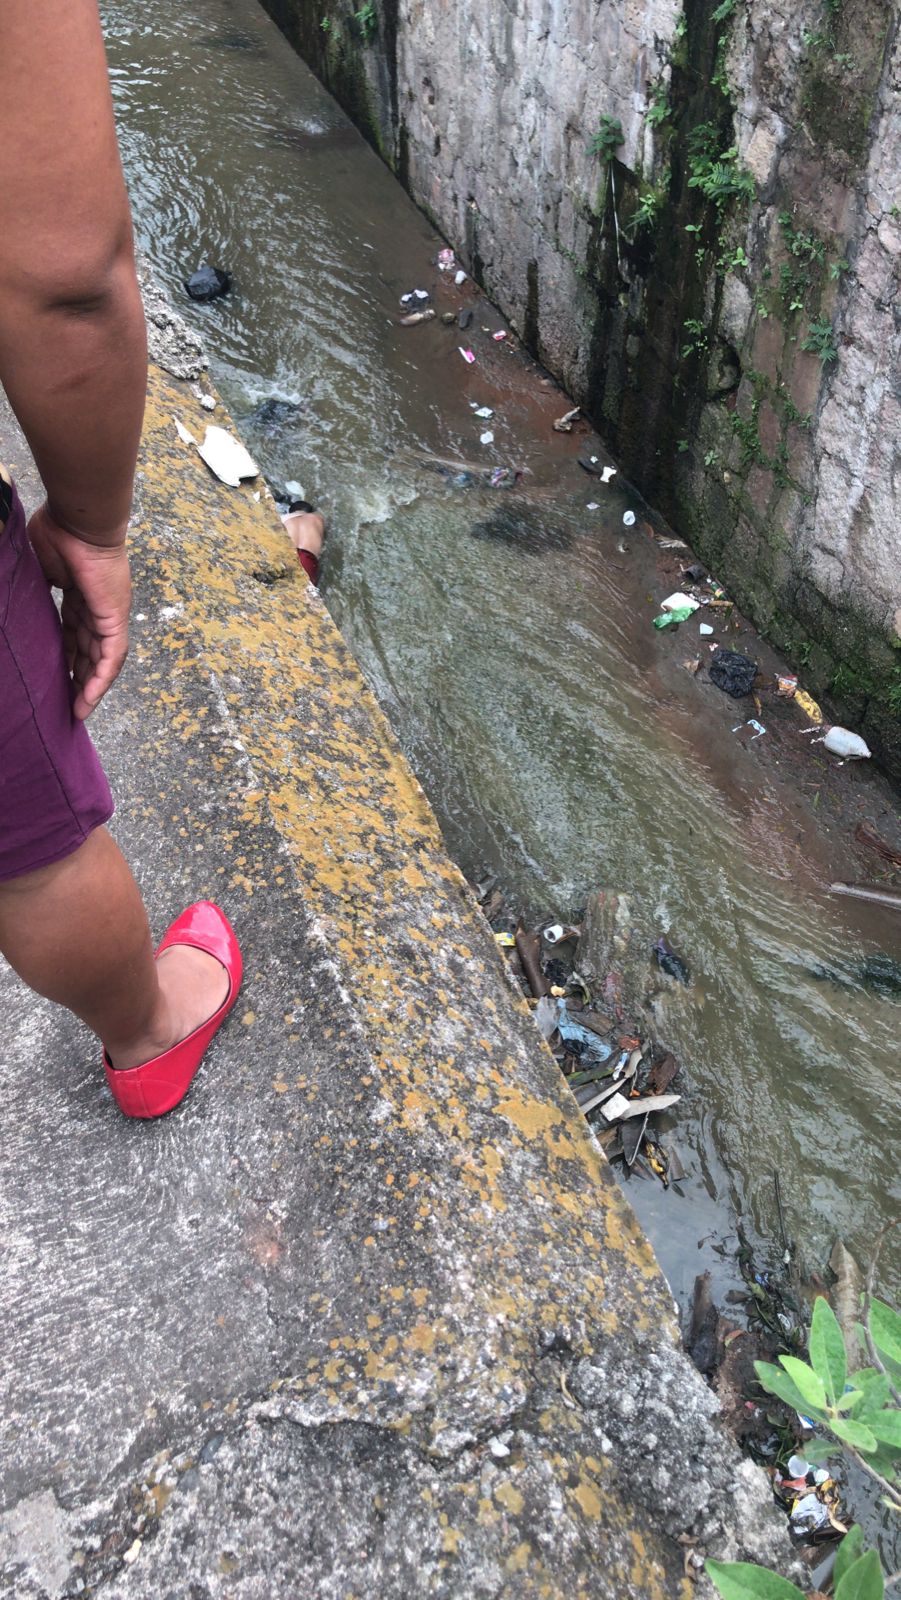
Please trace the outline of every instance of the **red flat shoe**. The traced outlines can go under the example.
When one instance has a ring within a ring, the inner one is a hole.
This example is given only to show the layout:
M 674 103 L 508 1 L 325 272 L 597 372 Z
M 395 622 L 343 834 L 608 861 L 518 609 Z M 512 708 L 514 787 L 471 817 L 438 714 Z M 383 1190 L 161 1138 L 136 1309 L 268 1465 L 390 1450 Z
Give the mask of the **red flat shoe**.
M 191 906 L 173 922 L 158 947 L 157 957 L 173 945 L 188 945 L 212 955 L 224 968 L 229 978 L 229 990 L 224 1001 L 214 1014 L 184 1039 L 163 1054 L 133 1069 L 114 1070 L 104 1050 L 104 1066 L 108 1083 L 119 1107 L 126 1116 L 145 1118 L 158 1117 L 173 1109 L 185 1096 L 211 1040 L 233 1007 L 241 984 L 243 966 L 240 950 L 233 931 L 223 912 L 212 902 L 200 901 Z

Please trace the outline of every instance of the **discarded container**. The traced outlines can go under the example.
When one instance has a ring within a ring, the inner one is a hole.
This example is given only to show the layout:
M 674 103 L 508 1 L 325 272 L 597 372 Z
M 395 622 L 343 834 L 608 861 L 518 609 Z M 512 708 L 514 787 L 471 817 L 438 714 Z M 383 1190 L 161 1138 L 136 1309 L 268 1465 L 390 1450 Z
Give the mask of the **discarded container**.
M 244 446 L 223 428 L 211 426 L 207 429 L 203 443 L 197 446 L 200 456 L 217 477 L 224 483 L 232 487 L 238 487 L 242 479 L 258 477 L 259 469 Z
M 493 338 L 495 342 L 500 342 L 505 340 L 507 336 L 506 331 L 502 330 L 494 333 Z
M 571 432 L 574 421 L 580 416 L 581 407 L 575 407 L 562 416 L 556 419 L 553 423 L 553 429 L 558 432 L 565 433 Z
M 493 432 L 489 430 L 487 430 L 480 435 L 480 443 L 483 445 L 489 445 L 494 442 L 495 436 Z
M 699 601 L 681 592 L 677 592 L 660 602 L 663 612 L 680 611 L 686 609 L 691 613 L 699 608 Z
M 756 662 L 737 652 L 718 648 L 713 654 L 709 669 L 711 681 L 724 692 L 736 699 L 750 694 L 758 671 L 758 666 Z
M 813 742 L 822 742 L 827 750 L 845 759 L 870 759 L 871 753 L 863 738 L 840 726 L 831 726 L 822 739 Z
M 463 358 L 468 364 L 472 364 L 475 362 L 476 358 L 472 350 L 462 347 L 458 347 Z
M 818 704 L 805 692 L 801 690 L 797 690 L 794 695 L 795 702 L 814 723 L 820 725 L 823 720 L 823 714 Z
M 461 268 L 455 275 L 455 283 L 459 288 L 466 281 L 467 275 Z
M 636 519 L 636 514 L 632 510 L 628 510 L 623 514 L 622 521 L 624 526 L 631 527 L 635 525 Z
M 435 310 L 430 307 L 424 310 L 411 312 L 401 318 L 400 321 L 401 326 L 410 327 L 424 323 L 435 318 L 436 314 Z
M 492 418 L 494 413 L 491 407 L 483 406 L 482 407 L 474 408 L 474 413 L 477 418 L 485 420 L 488 420 Z
M 228 293 L 231 287 L 231 279 L 229 273 L 204 263 L 184 281 L 184 286 L 189 297 L 194 301 L 200 303 L 207 303 Z
M 789 698 L 794 698 L 796 694 L 798 683 L 798 678 L 794 675 L 777 675 L 776 680 L 777 692 L 780 697 Z
M 547 944 L 553 946 L 580 937 L 581 931 L 579 927 L 557 923 L 542 929 L 542 937 Z
M 699 629 L 700 635 L 706 637 L 711 636 L 714 632 L 714 628 L 709 624 L 705 623 L 701 623 Z
M 449 248 L 444 248 L 438 252 L 437 261 L 438 269 L 444 272 L 454 270 L 455 266 L 455 257 L 453 249 Z
M 653 626 L 659 630 L 689 620 L 693 614 L 693 607 L 686 606 L 681 608 L 661 614 L 653 619 Z

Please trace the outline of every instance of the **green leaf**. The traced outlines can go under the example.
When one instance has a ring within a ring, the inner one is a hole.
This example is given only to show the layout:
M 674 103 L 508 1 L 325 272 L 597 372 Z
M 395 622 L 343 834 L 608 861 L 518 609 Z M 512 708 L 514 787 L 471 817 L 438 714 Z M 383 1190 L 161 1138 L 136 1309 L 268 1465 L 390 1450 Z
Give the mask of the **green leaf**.
M 834 1585 L 838 1584 L 848 1569 L 860 1556 L 862 1552 L 862 1542 L 863 1532 L 860 1524 L 854 1524 L 842 1540 L 838 1548 L 834 1567 L 833 1578 Z
M 843 1392 L 847 1375 L 847 1364 L 844 1340 L 840 1326 L 832 1309 L 825 1297 L 818 1296 L 814 1305 L 809 1343 L 809 1355 L 813 1368 L 823 1383 L 831 1404 L 835 1405 Z
M 724 1600 L 804 1600 L 803 1592 L 787 1580 L 768 1570 L 750 1563 L 723 1563 L 708 1559 L 705 1563 L 705 1570 Z
M 789 1376 L 782 1368 L 767 1363 L 755 1361 L 754 1365 L 759 1381 L 765 1389 L 774 1394 L 792 1409 L 807 1414 L 812 1411 L 816 1412 L 821 1421 L 824 1416 L 824 1408 L 811 1407 Z
M 885 1303 L 875 1299 L 871 1302 L 869 1316 L 869 1328 L 873 1341 L 880 1353 L 896 1363 L 901 1363 L 901 1316 Z
M 846 1413 L 851 1412 L 856 1404 L 863 1398 L 862 1391 L 855 1388 L 841 1395 L 835 1405 L 835 1410 L 839 1413 Z
M 890 1397 L 890 1387 L 888 1378 L 874 1368 L 863 1368 L 854 1373 L 853 1380 L 855 1388 L 863 1393 L 863 1404 L 860 1411 L 878 1411 L 888 1404 Z
M 878 1441 L 901 1450 L 901 1411 L 891 1408 L 886 1408 L 881 1411 L 867 1413 L 864 1418 L 860 1419 L 872 1432 Z
M 817 1437 L 813 1437 L 802 1444 L 799 1448 L 805 1459 L 813 1465 L 821 1465 L 839 1453 L 841 1447 L 836 1441 Z
M 829 1426 L 837 1438 L 854 1448 L 867 1452 L 875 1451 L 877 1447 L 877 1441 L 870 1428 L 857 1421 L 836 1417 L 830 1419 Z
M 884 1581 L 878 1554 L 872 1550 L 853 1562 L 836 1586 L 834 1593 L 834 1600 L 884 1600 Z
M 825 1410 L 827 1403 L 825 1388 L 822 1379 L 808 1364 L 795 1357 L 783 1355 L 778 1359 L 804 1400 L 805 1406 Z

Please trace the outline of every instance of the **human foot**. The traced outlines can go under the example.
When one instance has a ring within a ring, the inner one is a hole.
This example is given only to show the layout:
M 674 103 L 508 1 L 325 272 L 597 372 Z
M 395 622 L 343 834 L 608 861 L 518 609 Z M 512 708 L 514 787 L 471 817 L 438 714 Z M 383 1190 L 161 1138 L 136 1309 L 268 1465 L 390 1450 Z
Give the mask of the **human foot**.
M 149 1040 L 139 1050 L 137 1040 L 128 1040 L 128 1048 L 113 1067 L 108 1046 L 104 1053 L 104 1068 L 112 1095 L 125 1116 L 154 1119 L 173 1109 L 184 1098 L 211 1042 L 233 1008 L 242 983 L 243 963 L 237 939 L 223 911 L 212 902 L 200 901 L 188 907 L 169 927 L 157 951 L 157 972 L 160 996 L 165 998 L 166 1020 L 153 1029 L 156 1055 L 145 1055 Z M 180 958 L 182 948 L 207 957 L 207 962 Z M 202 1019 L 190 1028 L 199 1011 Z M 129 1066 L 136 1053 L 143 1057 Z M 158 1048 L 174 1037 L 168 1048 Z
M 127 1044 L 109 1053 L 114 1070 L 129 1070 L 161 1055 L 186 1038 L 217 1011 L 224 1002 L 229 991 L 229 977 L 224 967 L 216 958 L 204 951 L 188 945 L 173 945 L 159 955 L 156 962 L 160 994 L 158 1007 L 146 1030 Z

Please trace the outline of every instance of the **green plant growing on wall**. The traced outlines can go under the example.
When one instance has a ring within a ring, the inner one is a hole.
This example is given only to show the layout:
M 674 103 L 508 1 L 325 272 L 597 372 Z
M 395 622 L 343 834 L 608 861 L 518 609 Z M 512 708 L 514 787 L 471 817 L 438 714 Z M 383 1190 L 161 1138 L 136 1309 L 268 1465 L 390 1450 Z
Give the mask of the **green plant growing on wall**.
M 683 346 L 681 352 L 681 358 L 684 362 L 693 355 L 706 353 L 709 348 L 709 337 L 703 321 L 693 318 L 684 320 L 683 327 L 690 339 Z
M 370 43 L 378 30 L 378 18 L 373 0 L 365 0 L 363 6 L 354 13 L 354 18 L 360 30 L 362 37 L 366 43 Z
M 658 184 L 644 188 L 641 193 L 636 207 L 623 232 L 633 240 L 642 228 L 653 226 L 658 217 L 666 198 L 666 182 L 662 180 Z
M 807 294 L 826 262 L 827 252 L 825 242 L 814 233 L 796 229 L 791 213 L 782 210 L 777 217 L 783 242 L 790 259 L 781 265 L 779 289 L 784 308 L 790 314 L 805 308 Z
M 320 21 L 320 30 L 326 35 L 330 33 L 332 28 L 331 18 L 325 17 Z
M 670 109 L 667 92 L 665 85 L 659 83 L 655 90 L 645 115 L 645 119 L 650 127 L 657 127 L 666 122 L 670 114 Z
M 752 201 L 756 192 L 753 176 L 739 164 L 737 147 L 733 145 L 722 151 L 716 150 L 719 140 L 717 130 L 712 123 L 703 123 L 692 129 L 688 139 L 688 187 L 699 189 L 720 215 L 728 203 L 734 200 Z
M 599 158 L 606 164 L 612 162 L 616 151 L 624 142 L 624 134 L 620 120 L 605 114 L 600 117 L 598 128 L 590 141 L 588 148 L 590 154 Z
M 801 349 L 819 355 L 820 362 L 825 366 L 837 360 L 838 352 L 831 322 L 827 319 L 815 319 L 810 322 L 807 336 L 802 342 Z

